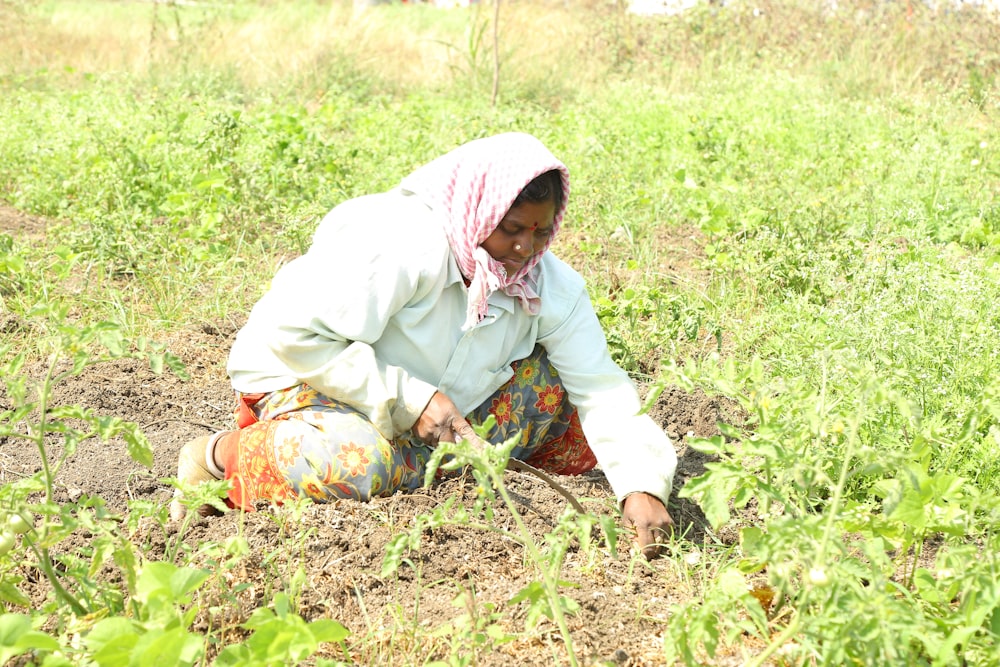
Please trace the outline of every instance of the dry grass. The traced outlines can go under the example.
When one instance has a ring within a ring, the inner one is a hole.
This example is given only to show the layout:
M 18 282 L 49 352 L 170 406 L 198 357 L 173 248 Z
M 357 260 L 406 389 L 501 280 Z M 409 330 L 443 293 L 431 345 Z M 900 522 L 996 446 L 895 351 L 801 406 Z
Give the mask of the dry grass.
M 416 6 L 358 8 L 343 0 L 324 5 L 284 2 L 256 6 L 211 4 L 175 6 L 136 2 L 57 3 L 51 10 L 0 0 L 0 67 L 10 73 L 61 72 L 71 67 L 75 72 L 147 74 L 154 67 L 184 67 L 192 70 L 229 71 L 250 88 L 278 86 L 288 82 L 321 79 L 329 67 L 347 66 L 393 88 L 447 85 L 459 79 L 492 73 L 492 9 L 484 6 L 467 10 L 445 10 Z M 503 75 L 521 80 L 559 78 L 568 62 L 577 62 L 592 26 L 563 8 L 518 3 L 502 7 L 500 32 Z
M 506 94 L 555 104 L 560 97 L 595 94 L 611 79 L 642 81 L 680 93 L 733 69 L 783 69 L 798 75 L 820 74 L 840 87 L 838 93 L 877 94 L 965 89 L 982 104 L 995 104 L 1000 68 L 1000 23 L 969 13 L 935 14 L 921 5 L 844 2 L 835 14 L 824 12 L 818 3 L 775 0 L 730 3 L 723 10 L 707 5 L 677 17 L 638 17 L 625 13 L 622 2 L 567 3 L 526 0 L 502 4 L 499 32 L 501 76 Z M 249 89 L 293 90 L 307 97 L 344 75 L 394 92 L 456 86 L 461 90 L 489 87 L 492 79 L 492 5 L 455 10 L 409 5 L 356 8 L 350 0 L 310 3 L 284 1 L 238 4 L 194 2 L 180 6 L 147 2 L 63 1 L 44 6 L 23 0 L 0 0 L 0 70 L 12 75 L 83 73 L 224 72 Z

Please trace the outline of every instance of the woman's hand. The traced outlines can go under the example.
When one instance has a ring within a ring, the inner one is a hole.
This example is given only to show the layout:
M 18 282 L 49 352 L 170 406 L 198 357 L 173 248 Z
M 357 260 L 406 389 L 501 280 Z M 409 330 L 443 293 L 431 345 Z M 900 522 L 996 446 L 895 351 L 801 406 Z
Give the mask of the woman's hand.
M 632 528 L 635 532 L 634 541 L 648 560 L 658 556 L 663 543 L 668 535 L 672 532 L 674 523 L 662 502 L 658 498 L 646 493 L 635 493 L 626 497 L 623 507 L 622 514 L 625 526 Z
M 412 430 L 417 437 L 427 445 L 435 446 L 440 442 L 456 442 L 461 439 L 469 439 L 476 436 L 472 426 L 466 421 L 450 398 L 440 392 L 435 393 L 414 425 Z

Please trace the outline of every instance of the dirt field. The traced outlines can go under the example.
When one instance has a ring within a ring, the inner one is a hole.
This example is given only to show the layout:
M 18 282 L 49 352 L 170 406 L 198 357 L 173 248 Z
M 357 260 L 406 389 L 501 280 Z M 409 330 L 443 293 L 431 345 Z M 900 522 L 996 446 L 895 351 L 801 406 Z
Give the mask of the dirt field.
M 383 655 L 356 656 L 363 664 L 401 662 L 391 656 L 428 655 L 425 647 L 409 647 L 406 624 L 434 628 L 466 612 L 452 602 L 462 591 L 503 611 L 513 633 L 523 629 L 524 608 L 508 609 L 507 601 L 535 577 L 519 546 L 498 536 L 467 528 L 450 528 L 425 535 L 421 552 L 410 556 L 416 568 L 403 567 L 393 581 L 379 578 L 384 546 L 394 535 L 446 497 L 457 496 L 471 503 L 474 482 L 460 477 L 414 494 L 399 494 L 367 504 L 346 500 L 305 509 L 297 527 L 309 529 L 303 542 L 293 544 L 283 523 L 293 519 L 286 509 L 199 519 L 184 539 L 193 548 L 205 540 L 220 542 L 242 531 L 253 550 L 231 582 L 252 584 L 225 600 L 239 599 L 242 608 L 227 609 L 227 617 L 238 620 L 266 601 L 301 562 L 305 575 L 300 611 L 305 618 L 333 617 L 360 636 L 380 636 Z M 122 443 L 85 442 L 58 476 L 58 501 L 76 500 L 85 495 L 100 496 L 114 512 L 124 512 L 132 499 L 167 504 L 173 489 L 161 479 L 174 475 L 177 450 L 189 439 L 231 426 L 231 394 L 223 366 L 236 329 L 229 323 L 187 329 L 165 342 L 182 359 L 192 377 L 186 382 L 170 374 L 156 375 L 137 360 L 121 360 L 95 366 L 57 388 L 54 405 L 81 405 L 140 424 L 155 448 L 155 465 L 150 471 L 130 460 Z M 624 548 L 615 559 L 606 558 L 588 568 L 567 567 L 563 577 L 577 587 L 565 589 L 581 606 L 570 620 L 576 651 L 585 664 L 662 665 L 662 631 L 670 606 L 688 596 L 684 578 L 697 578 L 699 569 L 676 552 L 648 564 Z M 717 433 L 716 422 L 733 418 L 717 400 L 668 387 L 651 413 L 675 442 L 680 462 L 674 489 L 703 469 L 704 457 L 684 446 L 686 435 L 709 436 Z M 567 503 L 536 477 L 508 471 L 507 480 L 532 530 L 539 536 L 549 531 Z M 547 640 L 559 641 L 553 625 L 537 642 L 511 641 L 474 662 L 483 665 L 549 665 L 554 660 Z M 558 480 L 594 513 L 614 513 L 614 499 L 602 473 Z M 38 454 L 0 438 L 0 483 L 39 469 Z M 681 549 L 694 550 L 705 541 L 704 518 L 695 505 L 674 498 L 670 510 L 685 538 Z M 0 231 L 26 240 L 44 234 L 45 221 L 0 207 Z M 131 536 L 156 560 L 170 537 L 152 521 Z M 0 313 L 0 330 L 18 332 L 25 324 L 13 315 Z M 49 593 L 41 583 L 33 593 L 40 604 Z M 509 516 L 498 507 L 497 522 Z M 6 407 L 6 398 L 0 393 L 0 411 Z M 440 637 L 443 655 L 449 638 Z

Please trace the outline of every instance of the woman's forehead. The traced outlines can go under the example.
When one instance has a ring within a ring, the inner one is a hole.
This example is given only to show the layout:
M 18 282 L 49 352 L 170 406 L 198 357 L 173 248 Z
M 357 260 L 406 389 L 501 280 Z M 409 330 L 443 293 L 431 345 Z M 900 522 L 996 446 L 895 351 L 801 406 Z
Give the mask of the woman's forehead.
M 543 227 L 550 227 L 554 224 L 555 204 L 551 200 L 542 202 L 525 202 L 509 209 L 502 221 L 534 228 Z

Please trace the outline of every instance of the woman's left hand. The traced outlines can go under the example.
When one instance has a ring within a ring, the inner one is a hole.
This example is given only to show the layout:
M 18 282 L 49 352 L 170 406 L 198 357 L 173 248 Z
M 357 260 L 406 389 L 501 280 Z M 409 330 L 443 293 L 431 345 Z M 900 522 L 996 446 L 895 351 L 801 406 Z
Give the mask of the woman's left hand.
M 639 492 L 627 496 L 623 505 L 622 515 L 625 526 L 635 530 L 635 542 L 647 559 L 651 559 L 659 555 L 662 545 L 673 529 L 674 523 L 662 502 L 657 498 L 649 494 Z

